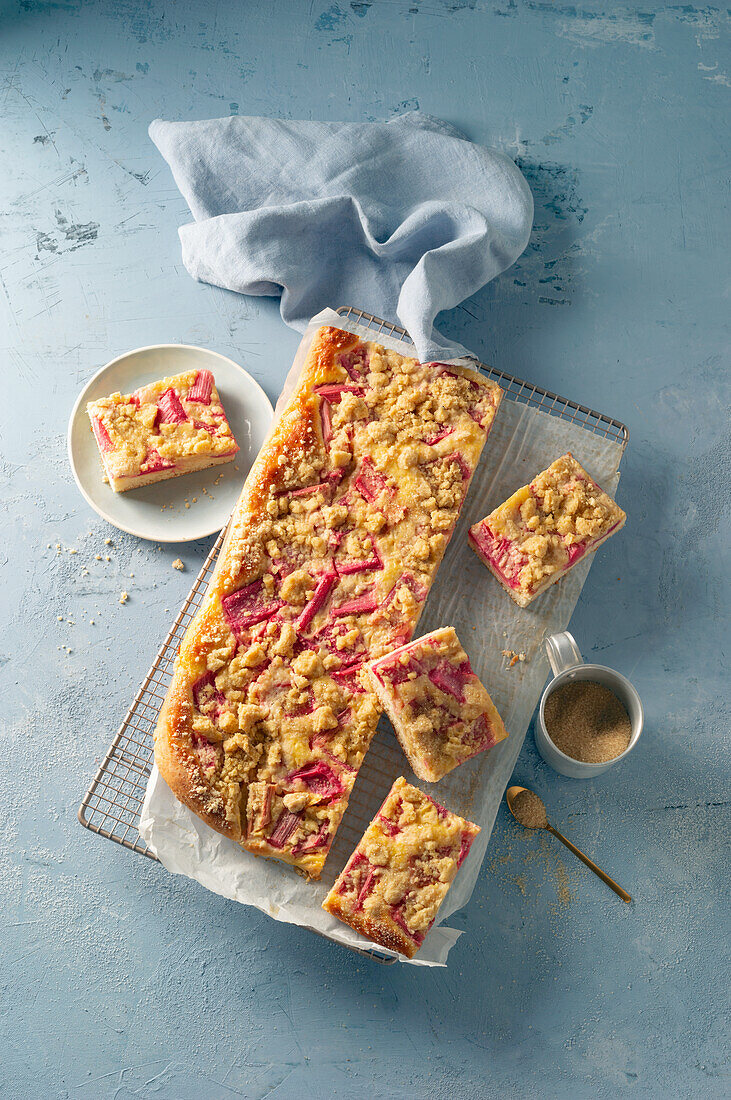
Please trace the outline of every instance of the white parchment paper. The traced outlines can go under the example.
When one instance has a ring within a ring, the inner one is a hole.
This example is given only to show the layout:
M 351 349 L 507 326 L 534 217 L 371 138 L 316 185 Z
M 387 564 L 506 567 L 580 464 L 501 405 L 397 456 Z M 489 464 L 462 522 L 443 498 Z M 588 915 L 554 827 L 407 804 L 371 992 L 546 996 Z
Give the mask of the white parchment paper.
M 303 926 L 350 947 L 373 948 L 373 944 L 321 909 L 321 903 L 395 779 L 401 774 L 452 810 L 476 822 L 482 828 L 439 913 L 438 920 L 414 960 L 396 957 L 417 966 L 445 965 L 449 950 L 461 933 L 441 923 L 470 899 L 489 840 L 498 807 L 512 772 L 548 672 L 543 646 L 545 635 L 566 629 L 593 560 L 592 554 L 526 609 L 518 608 L 491 576 L 467 544 L 466 530 L 568 449 L 610 494 L 617 488 L 622 447 L 575 424 L 504 398 L 490 434 L 458 524 L 419 622 L 417 636 L 443 625 L 454 625 L 475 671 L 489 690 L 510 735 L 506 741 L 452 771 L 437 784 L 425 784 L 412 774 L 387 720 L 383 718 L 362 766 L 320 882 L 308 882 L 282 864 L 253 856 L 211 829 L 174 797 L 155 767 L 150 777 L 139 825 L 140 834 L 169 871 L 191 877 L 218 894 L 255 907 L 278 920 Z M 323 323 L 341 327 L 410 355 L 412 346 L 343 320 L 329 309 L 314 317 L 301 343 L 275 410 L 275 424 L 295 385 L 314 334 Z M 510 666 L 503 650 L 525 653 L 525 661 Z M 394 954 L 375 944 L 381 955 Z

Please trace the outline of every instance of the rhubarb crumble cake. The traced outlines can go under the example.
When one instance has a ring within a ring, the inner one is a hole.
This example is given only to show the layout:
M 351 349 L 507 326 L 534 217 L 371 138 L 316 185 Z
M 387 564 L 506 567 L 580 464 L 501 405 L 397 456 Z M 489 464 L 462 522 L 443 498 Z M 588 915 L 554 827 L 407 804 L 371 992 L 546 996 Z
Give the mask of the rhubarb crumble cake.
M 467 368 L 421 363 L 335 327 L 317 331 L 296 387 L 247 478 L 203 604 L 186 632 L 156 731 L 156 758 L 160 771 L 177 797 L 209 824 L 254 853 L 279 859 L 318 878 L 380 715 L 377 699 L 362 672 L 362 665 L 409 641 L 457 518 L 502 393 L 498 387 Z
M 323 903 L 323 908 L 374 942 L 411 958 L 416 954 L 432 925 L 454 878 L 480 829 L 474 824 L 447 810 L 401 777 L 397 780 Z
M 148 384 L 128 396 L 119 393 L 87 403 L 87 410 L 110 486 L 117 493 L 158 481 L 232 461 L 239 449 L 232 434 L 215 385 L 213 374 L 207 370 L 193 370 Z
M 436 782 L 458 765 L 506 738 L 507 732 L 489 694 L 474 672 L 453 627 L 436 630 L 366 665 L 368 677 L 381 705 L 389 716 L 400 744 L 416 776 L 428 782 Z
M 472 548 L 517 604 L 524 607 L 563 575 L 587 554 L 592 552 L 624 525 L 626 514 L 592 479 L 571 454 L 567 453 L 554 462 L 528 485 L 521 488 L 487 517 L 470 528 L 468 539 Z

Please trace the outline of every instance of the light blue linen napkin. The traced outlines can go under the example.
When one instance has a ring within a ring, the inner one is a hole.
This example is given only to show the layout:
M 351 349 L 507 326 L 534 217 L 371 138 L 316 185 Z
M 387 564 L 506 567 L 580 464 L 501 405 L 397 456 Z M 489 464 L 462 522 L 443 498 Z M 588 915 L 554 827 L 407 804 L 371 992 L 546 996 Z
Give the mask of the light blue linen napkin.
M 439 310 L 451 309 L 511 265 L 525 248 L 531 230 L 533 207 L 530 189 L 517 167 L 503 154 L 470 142 L 448 123 L 412 111 L 385 123 L 332 123 L 239 117 L 193 122 L 153 121 L 148 133 L 168 163 L 196 221 L 180 228 L 184 264 L 194 278 L 248 295 L 281 295 L 281 316 L 286 323 L 302 332 L 310 318 L 326 306 L 351 305 L 390 320 L 399 320 L 413 338 L 421 361 L 448 358 L 465 350 L 436 333 L 432 324 Z

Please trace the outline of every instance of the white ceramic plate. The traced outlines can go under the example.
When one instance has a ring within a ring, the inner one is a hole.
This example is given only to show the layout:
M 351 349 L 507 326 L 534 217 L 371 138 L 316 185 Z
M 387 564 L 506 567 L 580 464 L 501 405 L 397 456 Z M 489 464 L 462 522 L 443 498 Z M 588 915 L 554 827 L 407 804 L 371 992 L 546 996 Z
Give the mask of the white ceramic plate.
M 159 542 L 181 542 L 194 540 L 218 532 L 225 524 L 237 500 L 246 476 L 267 434 L 273 415 L 271 402 L 257 382 L 240 366 L 220 354 L 188 345 L 167 344 L 147 347 L 129 352 L 113 360 L 92 377 L 78 397 L 70 417 L 68 432 L 68 454 L 75 480 L 84 498 L 98 514 L 116 527 L 138 537 Z M 129 393 L 146 383 L 193 369 L 208 369 L 212 372 L 233 433 L 240 449 L 233 462 L 121 493 L 114 493 L 102 479 L 104 471 L 86 411 L 87 402 L 116 392 Z

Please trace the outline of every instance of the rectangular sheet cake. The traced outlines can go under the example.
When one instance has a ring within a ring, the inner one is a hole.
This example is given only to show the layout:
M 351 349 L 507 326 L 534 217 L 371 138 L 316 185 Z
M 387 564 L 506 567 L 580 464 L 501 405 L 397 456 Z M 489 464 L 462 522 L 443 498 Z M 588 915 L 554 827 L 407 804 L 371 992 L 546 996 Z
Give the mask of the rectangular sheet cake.
M 318 329 L 293 395 L 249 474 L 205 599 L 184 637 L 155 735 L 156 764 L 175 795 L 214 828 L 254 853 L 280 859 L 316 879 L 320 874 L 381 712 L 361 666 L 410 640 L 454 526 L 503 392 L 498 387 L 467 368 L 419 362 L 335 327 Z

